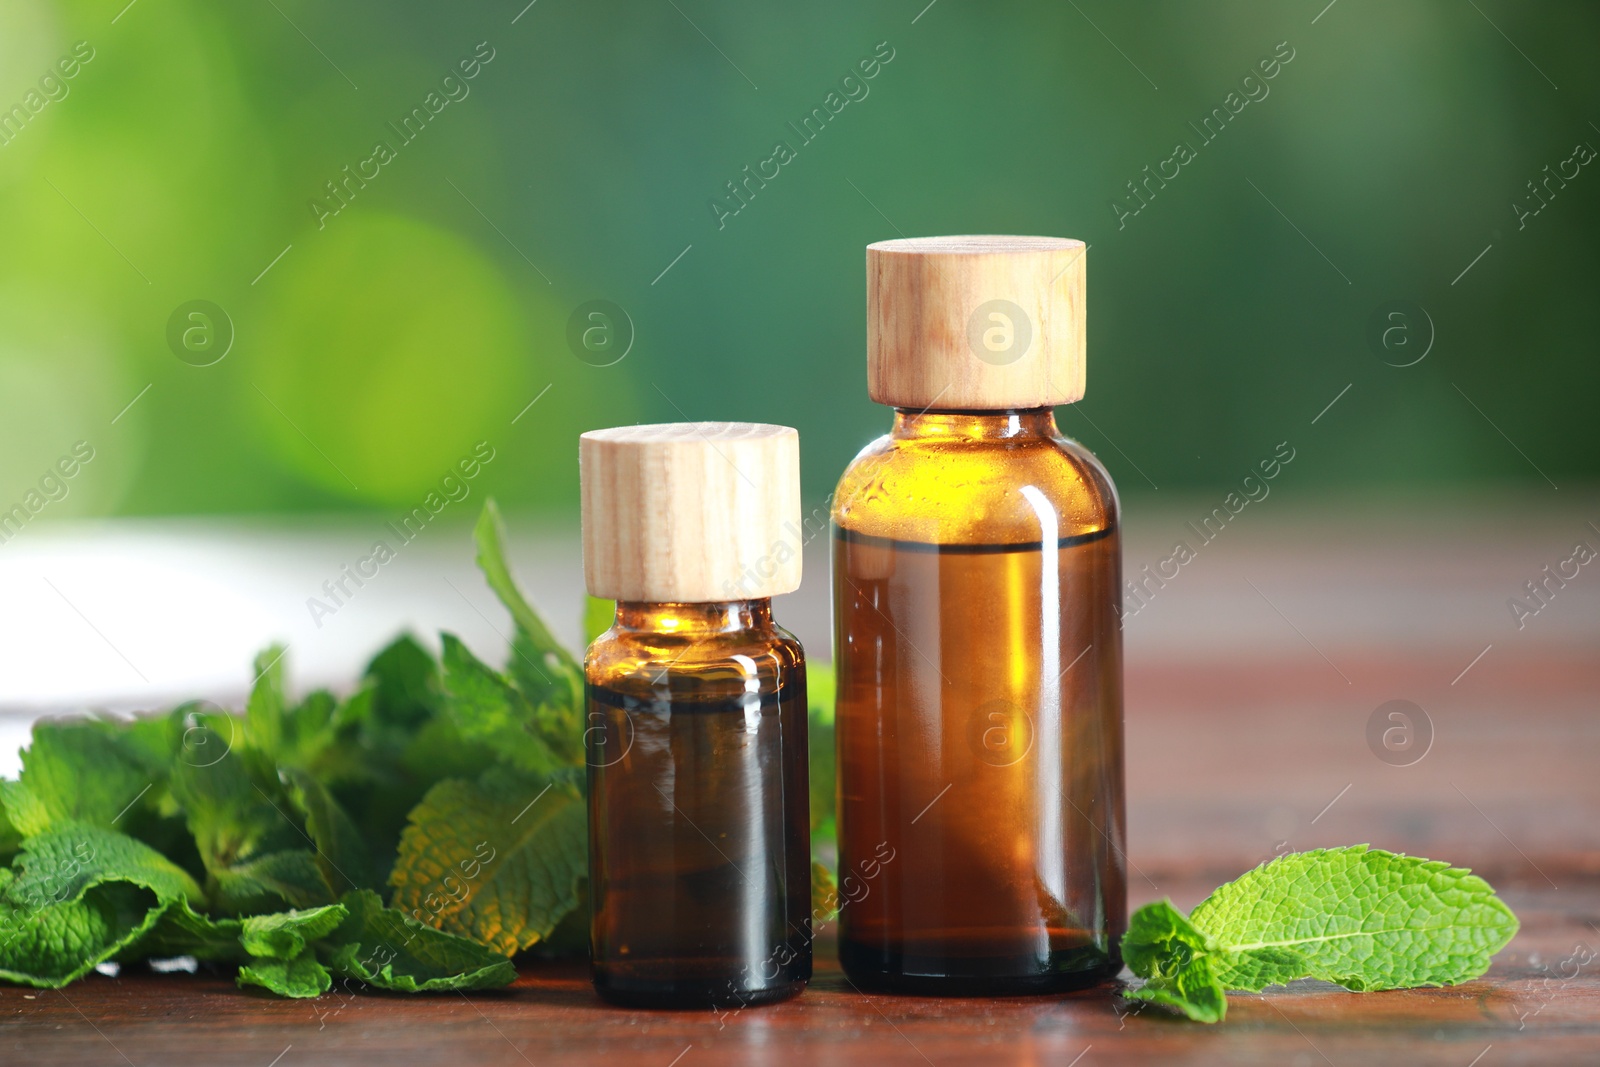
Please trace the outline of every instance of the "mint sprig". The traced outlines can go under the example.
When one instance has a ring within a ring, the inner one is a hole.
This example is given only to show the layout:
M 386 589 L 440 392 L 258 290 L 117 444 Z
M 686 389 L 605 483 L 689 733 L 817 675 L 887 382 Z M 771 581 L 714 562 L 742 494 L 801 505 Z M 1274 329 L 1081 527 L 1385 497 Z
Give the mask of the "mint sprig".
M 1227 990 L 1255 991 L 1301 978 L 1316 978 L 1359 991 L 1456 984 L 1481 976 L 1518 929 L 1518 920 L 1482 878 L 1446 863 L 1359 846 L 1287 854 L 1219 887 L 1186 918 L 1166 900 L 1144 906 L 1133 915 L 1123 945 L 1124 960 L 1144 984 L 1124 991 L 1125 996 L 1172 1006 L 1198 1022 L 1219 1022 L 1225 1017 Z
M 234 968 L 239 982 L 290 997 L 318 997 L 334 985 L 412 992 L 493 988 L 515 980 L 510 955 L 544 941 L 578 910 L 586 867 L 582 759 L 582 672 L 516 586 L 503 548 L 503 526 L 491 500 L 474 530 L 479 565 L 512 618 L 511 653 L 501 670 L 480 661 L 454 635 L 442 634 L 442 659 L 404 635 L 374 656 L 355 691 L 341 698 L 322 690 L 291 700 L 281 646 L 259 654 L 247 706 L 232 713 L 198 702 L 134 719 L 76 718 L 38 722 L 18 780 L 0 782 L 0 980 L 54 989 L 80 978 L 102 963 L 191 956 L 209 966 Z

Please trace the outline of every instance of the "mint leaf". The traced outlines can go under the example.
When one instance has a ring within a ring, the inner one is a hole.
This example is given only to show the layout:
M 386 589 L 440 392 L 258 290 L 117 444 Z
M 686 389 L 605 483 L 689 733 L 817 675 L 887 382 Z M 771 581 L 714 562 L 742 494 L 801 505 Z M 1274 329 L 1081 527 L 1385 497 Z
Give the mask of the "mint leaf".
M 131 945 L 154 926 L 171 903 L 199 897 L 199 888 L 190 876 L 149 847 L 125 835 L 85 825 L 67 823 L 26 840 L 12 869 L 0 870 L 0 978 L 43 988 L 57 988 L 78 978 Z
M 1125 962 L 1147 983 L 1125 995 L 1173 1005 L 1198 1021 L 1218 1021 L 1226 1014 L 1225 989 L 1253 991 L 1301 978 L 1318 978 L 1358 991 L 1455 984 L 1480 976 L 1518 929 L 1518 921 L 1487 883 L 1463 868 L 1361 846 L 1286 854 L 1217 889 L 1186 919 L 1167 902 L 1147 905 L 1134 914 L 1122 946 Z
M 812 916 L 819 922 L 833 918 L 841 905 L 836 883 L 832 872 L 823 863 L 813 860 L 811 867 L 811 890 Z
M 1208 958 L 1200 957 L 1178 970 L 1169 978 L 1150 981 L 1138 989 L 1130 990 L 1126 995 L 1131 998 L 1145 1000 L 1175 1008 L 1194 1021 L 1205 1023 L 1216 1023 L 1225 1019 L 1227 1003 L 1225 989 L 1215 976 Z
M 1449 864 L 1360 846 L 1286 854 L 1221 887 L 1194 909 L 1190 919 L 1218 945 L 1217 977 L 1231 989 L 1253 990 L 1303 977 L 1321 978 L 1356 991 L 1453 984 L 1479 977 L 1519 928 L 1516 918 L 1483 879 Z
M 316 864 L 326 884 L 341 892 L 376 885 L 366 845 L 353 821 L 329 791 L 309 773 L 298 768 L 286 768 L 280 772 L 290 799 L 305 820 L 306 832 L 316 847 Z
M 808 664 L 804 666 L 808 711 L 808 756 L 811 827 L 814 842 L 831 840 L 835 833 L 836 756 L 834 715 L 836 682 L 833 667 L 822 664 Z
M 283 660 L 287 648 L 281 645 L 272 645 L 258 654 L 255 660 L 255 679 L 248 700 L 245 719 L 247 734 L 252 746 L 270 755 L 278 754 L 283 742 L 283 721 L 287 706 L 284 683 L 285 664 Z
M 97 720 L 100 727 L 114 734 L 122 754 L 143 770 L 147 779 L 161 782 L 163 787 L 173 759 L 182 748 L 189 713 L 202 705 L 184 704 L 165 713 L 158 713 L 117 720 Z M 160 806 L 155 789 L 143 799 L 153 807 Z
M 23 769 L 20 782 L 0 782 L 0 805 L 6 808 L 5 820 L 16 831 L 17 843 L 8 843 L 0 833 L 0 857 L 8 857 L 20 839 L 69 822 L 116 829 L 186 863 L 189 857 L 187 833 L 168 791 L 167 779 L 170 766 L 183 745 L 185 708 L 173 712 L 129 720 L 94 717 L 78 717 L 39 721 L 34 725 L 32 744 L 23 752 Z
M 163 959 L 181 956 L 192 956 L 199 960 L 216 961 L 239 961 L 245 956 L 239 941 L 243 923 L 238 918 L 213 917 L 198 913 L 183 899 L 169 905 L 156 924 L 127 951 L 118 955 L 130 959 Z
M 315 997 L 329 990 L 333 976 L 317 957 L 317 944 L 345 920 L 349 911 L 341 904 L 233 919 L 199 915 L 181 899 L 170 906 L 157 924 L 125 955 L 130 958 L 155 958 L 190 955 L 202 960 L 241 962 L 236 979 L 241 986 L 256 985 L 287 997 Z
M 503 768 L 492 768 L 475 782 L 452 779 L 437 784 L 414 811 L 402 836 L 399 858 L 390 877 L 394 907 L 432 926 L 476 940 L 508 956 L 547 937 L 559 921 L 579 903 L 579 887 L 587 872 L 586 804 L 576 787 L 568 782 L 519 774 Z
M 375 655 L 366 668 L 365 675 L 374 685 L 373 715 L 378 721 L 399 726 L 413 726 L 431 717 L 439 705 L 440 694 L 437 664 L 431 654 L 409 634 L 404 634 Z
M 412 781 L 422 784 L 411 803 L 398 812 L 400 818 L 394 832 L 396 837 L 404 822 L 404 816 L 436 782 L 452 777 L 473 777 L 497 761 L 500 751 L 491 741 L 467 738 L 451 717 L 446 715 L 423 723 L 400 756 L 399 765 Z
M 498 988 L 516 979 L 516 970 L 506 957 L 472 940 L 447 933 L 421 923 L 392 908 L 384 908 L 378 896 L 370 890 L 347 894 L 342 901 L 350 915 L 328 938 L 338 946 L 332 951 L 330 964 L 338 974 L 393 991 L 415 992 Z
M 283 646 L 273 645 L 256 657 L 256 679 L 249 698 L 245 720 L 245 737 L 250 748 L 279 767 L 292 767 L 314 772 L 322 781 L 361 780 L 368 776 L 359 737 L 359 727 L 373 696 L 360 690 L 343 704 L 326 690 L 313 691 L 297 704 L 290 703 L 284 690 L 285 655 Z
M 189 874 L 150 847 L 119 832 L 81 824 L 65 824 L 25 840 L 13 866 L 16 876 L 6 892 L 9 899 L 20 906 L 41 906 L 49 902 L 75 900 L 92 887 L 111 882 L 126 882 L 151 890 L 164 902 L 180 899 L 202 900 L 201 889 Z
M 273 801 L 278 788 L 271 764 L 245 749 L 235 747 L 208 725 L 191 729 L 192 745 L 207 755 L 205 764 L 179 759 L 169 779 L 173 795 L 186 814 L 189 826 L 206 866 L 230 866 L 239 859 L 304 842 L 282 810 Z M 227 754 L 212 761 L 212 753 Z
M 4 809 L 6 821 L 18 844 L 28 835 L 46 830 L 57 817 L 34 792 L 20 781 L 0 781 L 0 806 Z
M 310 850 L 291 849 L 266 854 L 225 867 L 213 867 L 209 872 L 208 887 L 217 907 L 225 911 L 241 914 L 274 910 L 284 904 L 294 907 L 311 907 L 326 903 L 333 896 Z
M 165 908 L 151 891 L 130 884 L 116 883 L 93 887 L 77 900 L 49 903 L 42 906 L 17 905 L 4 894 L 14 877 L 10 870 L 0 870 L 0 979 L 41 988 L 58 988 L 78 979 L 140 938 L 160 917 Z
M 23 837 L 69 821 L 108 828 L 155 784 L 149 771 L 133 756 L 116 732 L 117 724 L 85 719 L 43 720 L 34 725 L 31 745 L 23 752 L 20 784 L 27 790 L 27 800 L 6 801 L 9 817 Z
M 496 503 L 491 497 L 486 502 L 473 531 L 478 550 L 476 560 L 491 588 L 510 613 L 517 628 L 527 636 L 529 648 L 539 655 L 538 667 L 554 667 L 561 677 L 546 679 L 553 684 L 567 684 L 570 688 L 569 694 L 575 701 L 582 693 L 582 671 L 577 661 L 553 636 L 521 592 L 510 572 L 504 551 L 505 529 Z M 530 695 L 538 695 L 533 687 L 527 687 Z
M 478 659 L 452 634 L 442 632 L 444 681 L 447 713 L 464 741 L 488 746 L 519 768 L 537 774 L 550 774 L 566 764 L 534 729 L 536 710 L 510 681 Z
M 258 958 L 239 968 L 236 981 L 242 986 L 249 985 L 259 986 L 282 996 L 296 998 L 312 998 L 326 993 L 332 984 L 332 976 L 327 968 L 319 962 L 313 950 L 307 949 L 290 959 Z
M 579 904 L 566 914 L 548 935 L 525 952 L 530 956 L 543 959 L 563 959 L 589 961 L 590 956 L 590 937 L 591 915 L 585 891 L 579 891 Z
M 1177 1008 L 1196 1021 L 1217 1023 L 1226 1015 L 1225 989 L 1216 978 L 1209 959 L 1210 944 L 1205 936 L 1167 900 L 1143 906 L 1131 917 L 1128 931 L 1122 942 L 1123 958 L 1133 973 L 1148 980 L 1141 986 L 1127 991 L 1125 996 L 1164 1004 Z
M 447 636 L 443 666 L 414 638 L 402 636 L 374 656 L 358 689 L 342 700 L 320 690 L 294 702 L 286 692 L 283 648 L 274 645 L 255 658 L 252 690 L 241 715 L 199 701 L 131 720 L 86 718 L 41 723 L 19 781 L 0 782 L 0 865 L 0 927 L 0 979 L 61 986 L 100 963 L 182 955 L 241 966 L 238 981 L 289 996 L 319 996 L 337 975 L 393 990 L 488 988 L 514 979 L 507 955 L 533 944 L 551 952 L 557 932 L 580 950 L 588 934 L 581 898 L 587 844 L 582 793 L 582 671 L 519 592 L 507 564 L 498 514 L 490 503 L 475 529 L 480 566 L 514 621 L 509 664 L 495 671 Z M 412 914 L 385 907 L 373 888 L 391 881 Z
M 214 918 L 196 913 L 184 900 L 172 904 L 154 927 L 125 955 L 130 958 L 155 958 L 189 955 L 203 960 L 241 962 L 236 979 L 241 986 L 255 985 L 287 997 L 315 997 L 331 988 L 332 974 L 318 959 L 318 945 L 349 917 L 348 909 L 341 903 L 312 909 L 251 916 L 242 919 Z
M 239 943 L 251 956 L 290 960 L 300 955 L 310 943 L 326 937 L 349 916 L 345 905 L 336 903 L 317 908 L 251 916 L 242 919 Z
M 507 670 L 534 709 L 532 726 L 563 761 L 574 766 L 582 763 L 583 672 L 577 661 L 554 637 L 521 592 L 510 573 L 504 550 L 505 533 L 495 500 L 489 498 L 473 531 L 478 548 L 477 561 L 491 588 L 510 613 L 515 624 Z
M 263 755 L 249 748 L 229 750 L 225 742 L 208 727 L 197 727 L 206 752 L 228 752 L 224 757 L 202 767 L 180 760 L 174 767 L 170 782 L 172 793 L 185 812 L 190 830 L 208 874 L 208 893 L 221 911 L 240 913 L 277 910 L 280 906 L 307 907 L 333 902 L 334 895 L 321 874 L 306 836 L 288 815 L 289 804 Z
M 8 794 L 7 787 L 14 783 L 0 781 L 0 864 L 9 863 L 11 858 L 20 846 L 22 839 L 22 835 L 11 821 L 7 811 L 5 799 Z

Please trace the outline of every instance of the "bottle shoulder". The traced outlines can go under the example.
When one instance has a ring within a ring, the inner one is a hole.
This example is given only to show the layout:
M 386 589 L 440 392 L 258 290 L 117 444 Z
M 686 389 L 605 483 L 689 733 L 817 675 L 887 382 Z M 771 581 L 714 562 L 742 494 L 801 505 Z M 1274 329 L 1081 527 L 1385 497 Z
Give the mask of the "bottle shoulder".
M 614 627 L 599 636 L 588 648 L 583 662 L 587 684 L 642 698 L 657 696 L 664 687 L 674 691 L 690 689 L 699 697 L 733 697 L 751 689 L 772 690 L 803 678 L 805 655 L 799 640 L 775 624 L 760 634 L 740 633 L 689 636 L 624 630 Z
M 858 535 L 934 543 L 996 544 L 1035 541 L 1052 533 L 1063 538 L 1118 530 L 1120 511 L 1116 490 L 1105 467 L 1087 448 L 1065 436 L 1054 434 L 1016 440 L 903 440 L 887 434 L 865 447 L 845 470 L 833 498 L 831 512 L 834 525 Z

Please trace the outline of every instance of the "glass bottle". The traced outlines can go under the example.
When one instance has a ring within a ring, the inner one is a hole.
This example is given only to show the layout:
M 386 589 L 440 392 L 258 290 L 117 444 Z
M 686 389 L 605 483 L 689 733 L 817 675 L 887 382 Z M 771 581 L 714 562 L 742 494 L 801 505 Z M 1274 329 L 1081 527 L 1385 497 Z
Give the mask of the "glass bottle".
M 869 246 L 869 374 L 873 399 L 896 407 L 892 432 L 864 449 L 844 473 L 833 501 L 840 877 L 874 871 L 870 889 L 841 911 L 839 952 L 846 973 L 861 986 L 893 991 L 975 995 L 1060 991 L 1114 976 L 1125 922 L 1119 525 L 1116 491 L 1099 461 L 1056 429 L 1052 406 L 1083 396 L 1083 245 L 1058 239 L 981 237 L 891 241 Z
M 804 654 L 798 641 L 772 621 L 770 597 L 799 586 L 799 547 L 783 523 L 799 528 L 797 435 L 786 427 L 706 423 L 621 428 L 584 434 L 581 443 L 586 581 L 592 594 L 618 601 L 614 626 L 591 645 L 585 661 L 592 975 L 597 993 L 610 1002 L 633 1006 L 738 1008 L 776 1001 L 800 992 L 811 977 L 810 851 Z

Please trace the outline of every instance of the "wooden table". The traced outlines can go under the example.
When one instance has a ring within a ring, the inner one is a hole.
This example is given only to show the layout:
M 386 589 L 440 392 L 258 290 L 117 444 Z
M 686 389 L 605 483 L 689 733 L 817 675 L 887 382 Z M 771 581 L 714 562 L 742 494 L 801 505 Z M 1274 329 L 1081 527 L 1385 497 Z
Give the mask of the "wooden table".
M 1227 1022 L 1209 1028 L 1122 1001 L 1111 987 L 1065 997 L 959 1000 L 858 995 L 821 942 L 815 984 L 798 1000 L 733 1016 L 620 1010 L 600 1005 L 578 965 L 528 964 L 516 986 L 500 994 L 281 1001 L 206 975 L 92 977 L 60 993 L 0 986 L 0 1063 L 295 1066 L 301 1064 L 576 1064 L 615 1061 L 652 1067 L 782 1063 L 907 1065 L 1185 1063 L 1321 1065 L 1436 1064 L 1451 1067 L 1600 1063 L 1600 640 L 1600 571 L 1575 582 L 1525 631 L 1514 630 L 1502 601 L 1582 524 L 1567 515 L 1510 533 L 1467 520 L 1402 528 L 1360 516 L 1279 523 L 1267 513 L 1208 552 L 1128 628 L 1128 738 L 1130 889 L 1134 906 L 1164 895 L 1188 909 L 1215 886 L 1283 850 L 1362 842 L 1468 865 L 1490 880 L 1523 921 L 1521 931 L 1483 979 L 1456 988 L 1358 994 L 1312 983 L 1231 1000 Z M 1378 758 L 1365 737 L 1373 710 L 1397 697 L 1425 708 L 1434 734 L 1426 756 L 1406 767 Z M 1127 553 L 1134 565 L 1162 546 L 1159 529 Z
M 1130 676 L 1130 761 L 1134 904 L 1165 894 L 1185 908 L 1285 842 L 1295 848 L 1360 840 L 1471 864 L 1494 883 L 1523 921 L 1522 930 L 1485 978 L 1456 988 L 1356 994 L 1309 982 L 1263 995 L 1234 995 L 1225 1024 L 1203 1028 L 1150 1008 L 1135 1012 L 1109 988 L 1064 997 L 961 1000 L 859 995 L 846 982 L 824 941 L 812 989 L 796 1000 L 719 1019 L 710 1012 L 633 1012 L 602 1006 L 579 965 L 527 964 L 517 985 L 502 994 L 416 998 L 374 995 L 295 1002 L 239 990 L 227 979 L 196 975 L 93 977 L 60 993 L 0 987 L 0 1062 L 251 1065 L 572 1064 L 618 1061 L 654 1067 L 781 1063 L 868 1064 L 1095 1064 L 1137 1062 L 1340 1065 L 1392 1063 L 1489 1066 L 1600 1063 L 1600 956 L 1575 968 L 1573 949 L 1600 950 L 1600 849 L 1595 849 L 1594 693 L 1600 690 L 1600 662 L 1571 659 L 1485 664 L 1473 700 L 1440 723 L 1435 751 L 1411 768 L 1385 765 L 1364 748 L 1364 716 L 1316 715 L 1325 685 L 1321 660 L 1276 665 L 1271 672 L 1143 671 Z M 1390 692 L 1395 673 L 1427 666 L 1411 661 L 1357 672 L 1374 696 Z M 1539 707 L 1519 724 L 1508 722 L 1505 700 L 1530 701 Z M 1544 758 L 1531 766 L 1519 749 L 1518 731 Z M 1340 704 L 1376 707 L 1377 700 L 1337 693 Z
M 912 1065 L 1169 1063 L 1510 1065 L 1594 1063 L 1600 1056 L 1600 989 L 1588 968 L 1572 983 L 1548 979 L 1527 957 L 1536 952 L 1553 966 L 1577 939 L 1596 944 L 1593 931 L 1547 888 L 1506 893 L 1526 924 L 1514 950 L 1486 979 L 1454 988 L 1361 995 L 1323 987 L 1233 997 L 1225 1024 L 1202 1028 L 1151 1009 L 1134 1012 L 1109 989 L 1056 998 L 960 1000 L 857 995 L 829 957 L 806 995 L 784 1004 L 718 1019 L 712 1014 L 633 1011 L 605 1007 L 592 995 L 583 966 L 531 966 L 506 994 L 405 999 L 388 995 L 296 1002 L 241 991 L 219 978 L 144 975 L 88 981 L 63 992 L 5 993 L 0 1049 L 6 1063 L 221 1065 L 371 1064 L 392 1067 L 414 1064 L 534 1065 L 618 1062 L 654 1067 L 786 1063 Z M 1600 895 L 1591 887 L 1578 898 L 1584 914 L 1600 914 Z

